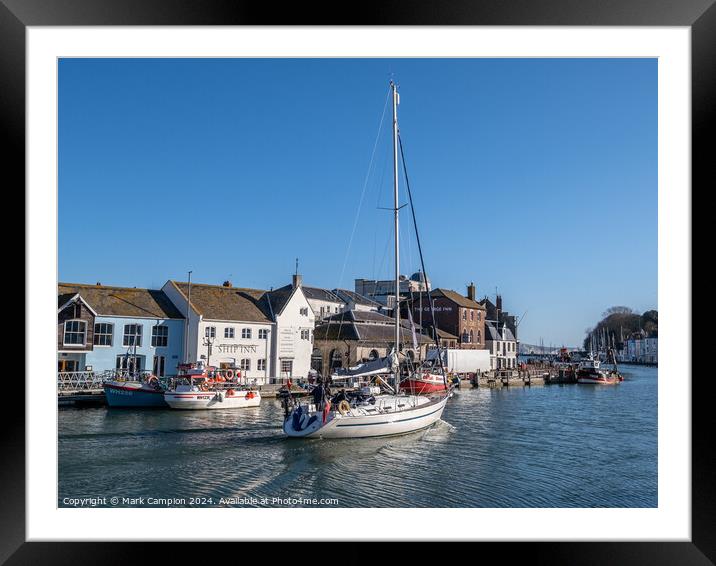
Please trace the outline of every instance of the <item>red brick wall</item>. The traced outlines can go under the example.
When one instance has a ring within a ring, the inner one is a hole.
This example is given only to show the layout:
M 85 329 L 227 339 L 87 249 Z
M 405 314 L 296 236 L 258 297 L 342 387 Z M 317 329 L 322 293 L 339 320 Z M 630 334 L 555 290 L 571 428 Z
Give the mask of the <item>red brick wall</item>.
M 485 313 L 484 309 L 472 309 L 461 307 L 446 297 L 435 297 L 433 301 L 435 309 L 435 320 L 438 328 L 458 337 L 459 348 L 484 349 L 485 341 L 484 337 Z M 423 300 L 422 309 L 422 316 L 423 326 L 430 326 L 432 321 L 429 304 Z M 413 316 L 416 323 L 420 322 L 420 304 L 416 300 L 413 304 Z M 472 328 L 474 341 L 470 343 L 462 343 L 463 331 L 469 333 Z M 469 317 L 471 309 L 473 312 L 473 318 Z M 462 320 L 464 311 L 466 319 Z M 478 335 L 481 339 L 478 343 Z

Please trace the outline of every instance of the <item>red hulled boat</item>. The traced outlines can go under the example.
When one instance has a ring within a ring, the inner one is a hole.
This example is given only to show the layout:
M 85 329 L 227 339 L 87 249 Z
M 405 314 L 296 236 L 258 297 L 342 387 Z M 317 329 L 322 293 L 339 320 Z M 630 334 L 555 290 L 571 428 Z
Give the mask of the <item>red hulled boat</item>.
M 433 373 L 426 371 L 415 373 L 401 382 L 400 386 L 402 390 L 415 394 L 427 394 L 439 392 L 443 392 L 449 389 L 449 385 L 442 375 Z

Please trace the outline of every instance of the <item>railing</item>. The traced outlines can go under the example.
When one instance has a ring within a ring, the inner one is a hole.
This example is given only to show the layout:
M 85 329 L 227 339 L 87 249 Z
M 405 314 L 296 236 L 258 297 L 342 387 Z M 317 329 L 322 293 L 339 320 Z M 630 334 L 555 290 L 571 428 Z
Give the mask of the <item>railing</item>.
M 142 381 L 153 374 L 149 371 L 134 372 L 127 370 L 108 370 L 101 372 L 87 371 L 65 372 L 57 372 L 57 388 L 59 392 L 101 390 L 104 383 L 111 380 L 123 381 Z M 269 385 L 286 385 L 289 380 L 295 385 L 308 382 L 305 378 L 295 377 L 251 377 L 247 378 L 242 376 L 237 382 L 242 385 L 262 386 Z M 176 381 L 176 376 L 166 376 L 158 379 L 162 385 L 170 388 L 174 386 Z
M 57 383 L 58 391 L 77 391 L 96 390 L 101 389 L 104 379 L 102 374 L 98 374 L 92 371 L 78 371 L 76 372 L 58 372 Z
M 134 381 L 146 379 L 152 373 L 148 371 L 134 372 L 126 370 L 108 370 L 101 372 L 87 371 L 65 372 L 58 372 L 57 377 L 57 388 L 59 392 L 101 390 L 105 382 L 111 380 L 117 380 Z M 168 381 L 169 378 L 163 378 L 159 381 Z

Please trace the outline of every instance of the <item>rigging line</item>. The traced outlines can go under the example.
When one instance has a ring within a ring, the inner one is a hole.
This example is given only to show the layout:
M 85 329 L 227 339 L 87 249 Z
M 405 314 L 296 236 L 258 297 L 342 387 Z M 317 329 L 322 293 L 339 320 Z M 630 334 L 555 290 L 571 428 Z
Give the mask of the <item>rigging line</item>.
M 421 242 L 419 236 L 412 197 L 404 154 L 402 138 L 398 131 L 398 139 L 406 187 L 408 195 L 416 237 L 422 270 L 425 281 L 428 282 L 428 277 L 424 262 Z M 436 325 L 435 320 L 434 306 L 430 290 L 427 293 L 428 302 L 430 307 L 431 319 L 440 367 L 442 371 L 444 384 L 447 386 L 447 380 L 445 370 L 443 365 Z
M 341 288 L 348 259 L 350 254 L 350 250 L 355 233 L 367 186 L 375 155 L 383 125 L 388 101 L 390 93 L 390 89 L 388 89 L 375 140 L 371 155 L 367 172 L 364 181 L 358 207 L 355 216 L 352 229 L 338 282 L 337 288 Z M 328 336 L 333 320 L 329 318 L 326 328 L 325 335 Z M 338 331 L 340 336 L 343 324 L 344 316 L 341 316 Z M 329 373 L 330 371 L 330 366 L 333 360 L 329 360 Z
M 357 208 L 350 237 L 338 282 L 339 286 L 341 285 L 350 253 L 350 250 L 355 233 L 366 190 L 376 151 L 385 116 L 388 101 L 390 93 L 390 89 L 389 89 L 385 99 L 384 106 L 370 159 L 369 166 L 364 181 L 358 208 Z

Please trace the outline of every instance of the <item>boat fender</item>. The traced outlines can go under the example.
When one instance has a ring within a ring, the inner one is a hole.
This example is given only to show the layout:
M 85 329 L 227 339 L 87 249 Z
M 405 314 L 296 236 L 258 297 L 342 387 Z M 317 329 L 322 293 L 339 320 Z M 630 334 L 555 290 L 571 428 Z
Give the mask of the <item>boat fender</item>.
M 233 379 L 234 375 L 233 370 L 228 370 L 226 374 L 228 379 Z
M 256 396 L 255 395 L 252 391 L 248 391 L 245 397 L 247 399 L 252 399 Z
M 229 398 L 230 397 L 234 395 L 234 391 L 233 389 L 229 389 L 226 394 Z
M 338 405 L 338 409 L 341 415 L 345 415 L 351 410 L 351 406 L 349 402 L 345 399 L 340 401 Z

